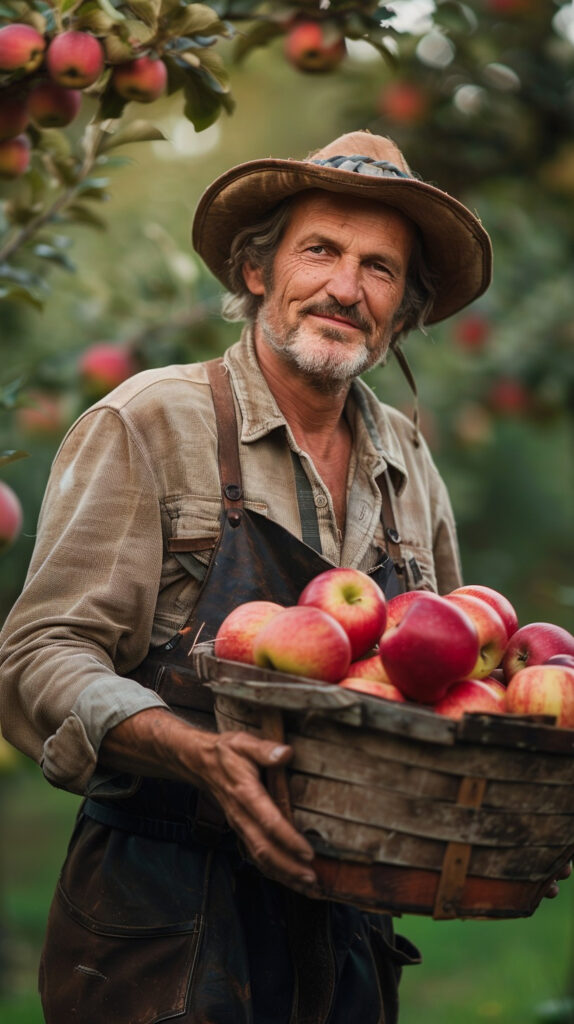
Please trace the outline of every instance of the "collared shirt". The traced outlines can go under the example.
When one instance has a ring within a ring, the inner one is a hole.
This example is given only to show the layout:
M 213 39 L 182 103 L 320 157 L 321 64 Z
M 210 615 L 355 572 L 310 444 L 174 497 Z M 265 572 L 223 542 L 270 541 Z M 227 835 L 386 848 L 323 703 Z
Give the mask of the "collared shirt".
M 55 459 L 40 515 L 36 545 L 24 588 L 2 629 L 0 708 L 4 736 L 40 763 L 50 782 L 82 794 L 93 780 L 100 740 L 111 727 L 140 710 L 163 703 L 157 695 L 124 676 L 142 661 L 151 646 L 166 642 L 185 624 L 201 583 L 169 552 L 169 539 L 188 540 L 205 566 L 218 534 L 221 504 L 215 420 L 205 367 L 201 363 L 145 371 L 131 378 L 82 415 L 67 434 Z M 456 535 L 448 494 L 424 441 L 414 446 L 412 424 L 401 413 L 379 402 L 363 381 L 354 382 L 345 408 L 354 443 L 347 484 L 347 513 L 344 537 L 339 532 L 330 495 L 307 453 L 299 447 L 259 368 L 249 330 L 225 355 L 236 403 L 245 504 L 302 537 L 292 452 L 299 455 L 314 496 L 323 557 L 333 564 L 368 570 L 378 563 L 384 546 L 378 476 L 388 467 L 392 485 L 395 515 L 407 564 L 414 559 L 421 573 L 414 585 L 445 593 L 461 583 Z

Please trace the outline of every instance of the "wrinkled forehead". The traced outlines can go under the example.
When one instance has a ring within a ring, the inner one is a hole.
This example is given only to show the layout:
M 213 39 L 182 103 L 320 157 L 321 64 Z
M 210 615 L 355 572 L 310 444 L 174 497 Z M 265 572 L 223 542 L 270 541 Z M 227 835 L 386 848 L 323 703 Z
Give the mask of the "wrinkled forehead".
M 386 244 L 389 240 L 403 241 L 410 246 L 418 231 L 417 226 L 403 213 L 390 205 L 365 198 L 313 189 L 298 194 L 289 201 L 290 209 L 288 222 L 283 237 L 291 238 L 295 235 L 314 230 L 321 234 L 323 230 L 328 236 L 330 229 L 360 235 L 373 244 Z

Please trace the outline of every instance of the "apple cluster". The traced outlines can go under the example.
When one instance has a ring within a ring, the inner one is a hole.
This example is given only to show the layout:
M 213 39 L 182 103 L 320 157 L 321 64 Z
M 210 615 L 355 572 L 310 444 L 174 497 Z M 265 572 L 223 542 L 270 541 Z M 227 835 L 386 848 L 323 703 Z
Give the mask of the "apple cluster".
M 297 604 L 286 608 L 271 601 L 249 601 L 237 607 L 224 619 L 215 638 L 214 651 L 216 657 L 319 680 L 388 700 L 417 703 L 454 719 L 466 712 L 553 715 L 559 727 L 574 728 L 574 635 L 554 623 L 530 623 L 520 627 L 515 609 L 505 595 L 487 586 L 477 584 L 458 587 L 445 596 L 415 589 L 386 601 L 381 590 L 367 574 L 353 568 L 333 568 L 318 575 L 301 592 Z
M 23 23 L 10 23 L 0 29 L 0 177 L 7 179 L 20 177 L 29 168 L 31 154 L 31 141 L 27 130 L 30 125 L 40 129 L 66 127 L 77 117 L 82 105 L 83 91 L 94 85 L 106 71 L 106 55 L 100 40 L 91 32 L 69 29 L 48 38 L 31 25 Z M 144 54 L 114 65 L 109 72 L 114 91 L 125 100 L 148 103 L 162 95 L 167 85 L 167 71 L 163 60 Z

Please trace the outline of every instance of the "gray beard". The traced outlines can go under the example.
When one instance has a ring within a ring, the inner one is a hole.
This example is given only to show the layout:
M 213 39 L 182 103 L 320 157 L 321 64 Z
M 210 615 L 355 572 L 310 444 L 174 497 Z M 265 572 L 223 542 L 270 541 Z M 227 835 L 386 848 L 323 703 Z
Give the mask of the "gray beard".
M 342 360 L 330 352 L 309 351 L 298 344 L 297 327 L 292 329 L 280 343 L 267 321 L 263 308 L 259 314 L 258 323 L 264 338 L 272 350 L 297 371 L 316 389 L 323 393 L 338 394 L 348 389 L 351 382 L 374 363 L 365 345 L 351 357 Z M 324 331 L 324 337 L 341 345 L 345 344 L 342 333 L 333 328 Z

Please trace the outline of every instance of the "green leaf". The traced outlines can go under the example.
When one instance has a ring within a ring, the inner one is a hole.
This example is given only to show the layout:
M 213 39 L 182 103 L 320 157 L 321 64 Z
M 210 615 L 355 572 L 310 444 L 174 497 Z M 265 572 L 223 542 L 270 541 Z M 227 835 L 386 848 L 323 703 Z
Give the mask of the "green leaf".
M 34 254 L 41 259 L 54 263 L 71 272 L 75 272 L 76 266 L 66 253 L 55 247 L 44 243 L 40 243 L 33 247 Z
M 126 144 L 149 141 L 166 141 L 166 136 L 159 128 L 144 120 L 136 120 L 127 125 L 114 134 L 109 136 L 102 146 L 101 151 L 105 153 L 112 149 Z
M 245 58 L 250 51 L 258 47 L 264 46 L 272 40 L 283 34 L 283 26 L 275 22 L 268 21 L 257 24 L 251 29 L 239 36 L 235 45 L 234 52 L 234 60 L 238 63 Z
M 121 118 L 123 112 L 128 102 L 115 91 L 111 83 L 108 83 L 100 99 L 99 105 L 95 121 L 115 120 Z
M 192 122 L 197 132 L 203 131 L 216 121 L 221 111 L 222 103 L 222 97 L 214 92 L 205 82 L 204 78 L 192 68 L 186 78 L 184 86 L 185 103 L 184 110 L 185 117 Z
M 17 461 L 21 459 L 29 457 L 29 453 L 23 450 L 10 450 L 8 451 L 0 452 L 0 465 L 5 465 L 9 463 Z
M 164 7 L 162 3 L 162 14 L 165 14 L 171 34 L 179 36 L 209 36 L 214 35 L 219 36 L 228 34 L 228 26 L 216 16 L 211 8 L 204 4 L 192 3 L 186 6 L 179 4 L 168 11 L 164 11 Z
M 13 302 L 23 302 L 30 305 L 40 310 L 43 306 L 43 301 L 36 291 L 18 284 L 11 285 L 0 285 L 0 302 L 4 301 Z
M 81 203 L 73 203 L 68 206 L 66 211 L 68 220 L 74 223 L 80 223 L 100 231 L 107 231 L 107 224 L 105 220 L 97 215 L 88 207 Z
M 212 89 L 218 93 L 229 93 L 229 76 L 219 53 L 211 50 L 209 51 L 202 51 L 200 56 L 201 64 L 201 70 L 207 75 L 207 82 Z
M 112 22 L 119 23 L 123 22 L 125 19 L 125 15 L 114 7 L 110 0 L 97 0 L 99 7 Z

